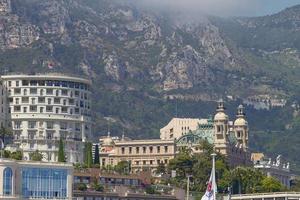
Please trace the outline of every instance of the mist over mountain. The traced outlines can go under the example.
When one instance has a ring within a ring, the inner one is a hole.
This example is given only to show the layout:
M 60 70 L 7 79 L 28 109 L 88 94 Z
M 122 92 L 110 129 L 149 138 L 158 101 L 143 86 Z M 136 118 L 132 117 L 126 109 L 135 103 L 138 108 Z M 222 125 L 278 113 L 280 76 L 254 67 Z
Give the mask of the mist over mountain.
M 90 78 L 94 85 L 94 105 L 95 117 L 94 136 L 95 140 L 101 135 L 105 135 L 109 126 L 113 135 L 121 135 L 123 130 L 127 136 L 138 138 L 159 137 L 159 129 L 175 116 L 184 117 L 207 117 L 215 112 L 215 101 L 221 98 L 227 99 L 227 106 L 232 118 L 239 103 L 254 99 L 252 103 L 256 105 L 267 101 L 274 105 L 283 100 L 287 102 L 283 108 L 277 107 L 266 110 L 258 110 L 250 106 L 246 109 L 251 131 L 251 145 L 252 149 L 280 153 L 292 160 L 298 157 L 292 154 L 296 148 L 300 148 L 297 142 L 300 126 L 299 106 L 300 44 L 300 6 L 295 6 L 273 15 L 262 17 L 213 17 L 212 13 L 224 7 L 224 15 L 232 9 L 240 9 L 230 5 L 239 1 L 227 1 L 228 5 L 220 4 L 214 7 L 205 1 L 191 1 L 188 6 L 176 0 L 170 8 L 165 1 L 160 3 L 153 1 L 141 1 L 137 4 L 133 1 L 89 0 L 12 0 L 10 4 L 6 4 L 7 0 L 0 0 L 0 15 L 1 19 L 0 30 L 0 69 L 3 73 L 12 72 L 38 73 L 43 72 L 57 72 L 80 75 Z M 198 11 L 198 7 L 202 7 L 210 15 Z M 190 14 L 184 14 L 183 10 L 190 10 Z M 216 10 L 210 11 L 209 6 Z

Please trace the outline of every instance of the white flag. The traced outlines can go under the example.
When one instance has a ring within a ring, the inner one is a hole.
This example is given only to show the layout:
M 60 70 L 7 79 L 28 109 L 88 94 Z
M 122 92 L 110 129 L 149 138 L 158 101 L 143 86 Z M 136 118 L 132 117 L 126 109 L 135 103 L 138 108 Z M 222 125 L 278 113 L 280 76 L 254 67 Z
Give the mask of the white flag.
M 215 194 L 217 191 L 217 187 L 215 179 L 215 176 L 214 167 L 211 172 L 210 178 L 207 184 L 207 188 L 205 193 L 201 199 L 202 200 L 216 200 L 215 198 Z

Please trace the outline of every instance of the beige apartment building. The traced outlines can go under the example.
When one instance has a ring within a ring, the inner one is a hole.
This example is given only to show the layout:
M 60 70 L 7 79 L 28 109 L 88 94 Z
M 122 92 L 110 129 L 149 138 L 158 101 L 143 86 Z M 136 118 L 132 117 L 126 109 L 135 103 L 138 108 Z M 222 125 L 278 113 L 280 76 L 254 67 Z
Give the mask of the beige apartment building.
M 199 124 L 205 124 L 207 123 L 207 119 L 189 118 L 173 118 L 166 126 L 160 129 L 160 137 L 162 140 L 177 139 L 184 135 L 189 133 L 190 131 L 194 131 L 198 129 Z
M 120 139 L 116 137 L 112 137 L 109 135 L 100 139 L 100 146 L 101 144 L 100 153 L 100 167 L 113 166 L 117 165 L 121 161 L 129 161 L 131 164 L 131 170 L 134 172 L 141 171 L 145 169 L 151 169 L 149 170 L 154 171 L 160 163 L 168 164 L 170 160 L 174 158 L 176 150 L 174 140 L 162 140 L 158 139 L 144 140 L 132 140 L 128 138 L 123 137 Z

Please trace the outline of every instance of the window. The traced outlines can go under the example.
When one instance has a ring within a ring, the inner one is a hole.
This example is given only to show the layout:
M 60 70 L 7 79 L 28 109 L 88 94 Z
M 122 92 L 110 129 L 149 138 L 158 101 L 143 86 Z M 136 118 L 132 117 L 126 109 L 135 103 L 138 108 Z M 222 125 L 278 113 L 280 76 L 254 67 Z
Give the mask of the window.
M 43 113 L 44 111 L 44 107 L 40 107 L 40 113 Z
M 21 89 L 19 88 L 15 88 L 14 90 L 14 94 L 21 94 Z
M 30 94 L 37 94 L 37 88 L 30 88 Z
M 4 169 L 3 174 L 3 195 L 6 196 L 12 195 L 12 177 L 13 173 L 11 168 L 8 167 Z
M 52 99 L 50 98 L 48 98 L 48 105 L 51 105 Z
M 53 129 L 53 125 L 54 123 L 50 121 L 48 121 L 47 123 L 46 121 L 47 129 Z
M 67 100 L 65 98 L 63 101 L 63 105 L 66 105 L 67 104 Z
M 53 137 L 53 133 L 51 133 L 47 132 L 46 135 L 47 139 L 50 139 L 50 141 Z
M 45 97 L 39 97 L 38 99 L 38 103 L 45 103 Z
M 27 89 L 24 89 L 23 91 L 24 95 L 27 95 L 28 94 Z
M 53 112 L 53 107 L 51 106 L 46 106 L 46 112 Z
M 157 146 L 157 153 L 160 153 L 160 146 Z
M 59 90 L 56 90 L 55 92 L 56 96 L 59 96 Z
M 68 107 L 62 107 L 61 110 L 62 113 L 68 113 Z
M 143 147 L 143 153 L 146 153 L 146 147 Z
M 56 114 L 59 114 L 59 108 L 56 108 L 55 110 Z
M 60 122 L 60 128 L 63 130 L 67 130 L 68 124 L 65 122 Z
M 19 98 L 16 98 L 15 100 L 16 102 L 14 103 L 19 104 Z
M 61 169 L 53 167 L 54 168 L 42 168 L 37 166 L 35 167 L 22 167 L 21 171 L 22 181 L 21 186 L 22 189 L 21 194 L 22 198 L 27 199 L 68 199 L 67 191 L 68 191 L 67 185 L 68 169 Z M 37 187 L 38 184 L 41 187 Z
M 217 132 L 221 132 L 221 126 L 219 124 L 217 127 Z
M 16 81 L 16 87 L 19 87 L 19 81 Z
M 29 103 L 29 97 L 22 97 L 22 103 Z
M 125 148 L 123 146 L 121 149 L 122 154 L 125 154 Z
M 23 112 L 26 113 L 27 113 L 27 107 L 23 107 Z
M 28 124 L 29 128 L 33 129 L 36 128 L 36 121 L 29 121 Z
M 31 80 L 30 83 L 31 86 L 37 86 L 37 81 L 35 80 Z
M 80 123 L 75 123 L 75 130 L 77 131 L 81 131 L 81 127 L 80 129 L 81 126 Z
M 46 94 L 49 95 L 53 95 L 53 89 L 46 89 Z
M 15 121 L 14 124 L 14 129 L 21 129 L 21 121 Z
M 166 154 L 168 151 L 168 146 L 164 146 L 164 150 Z
M 150 153 L 153 153 L 153 147 L 151 146 L 149 147 Z
M 36 99 L 34 98 L 31 99 L 32 103 L 32 104 L 36 104 Z
M 30 112 L 37 112 L 37 106 L 30 106 Z
M 61 90 L 61 95 L 66 96 L 68 96 L 68 90 L 64 89 Z
M 129 154 L 132 154 L 132 147 L 129 147 Z
M 11 81 L 8 81 L 8 86 L 11 87 Z
M 24 86 L 28 86 L 29 84 L 28 80 L 22 80 L 22 85 Z
M 60 104 L 60 98 L 54 98 L 54 104 Z
M 42 80 L 38 81 L 38 85 L 41 86 L 45 86 L 45 81 L 40 81 Z
M 20 112 L 21 110 L 21 106 L 14 106 L 14 112 Z
M 42 88 L 40 91 L 40 96 L 43 96 L 44 94 L 44 90 Z
M 139 147 L 136 147 L 136 154 L 139 154 Z

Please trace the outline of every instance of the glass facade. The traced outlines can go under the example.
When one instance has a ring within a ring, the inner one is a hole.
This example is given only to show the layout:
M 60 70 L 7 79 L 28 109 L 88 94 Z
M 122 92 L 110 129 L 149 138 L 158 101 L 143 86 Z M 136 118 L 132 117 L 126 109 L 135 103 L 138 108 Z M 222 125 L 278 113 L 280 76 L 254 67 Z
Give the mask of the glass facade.
M 22 171 L 22 194 L 24 198 L 41 198 L 45 199 L 56 198 L 67 198 L 67 169 L 40 168 L 22 168 L 21 173 Z
M 11 168 L 8 167 L 4 169 L 3 174 L 3 194 L 6 196 L 12 195 L 12 177 L 13 173 Z

